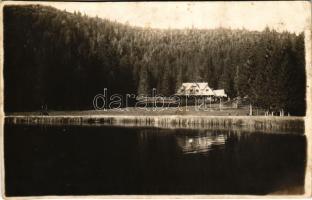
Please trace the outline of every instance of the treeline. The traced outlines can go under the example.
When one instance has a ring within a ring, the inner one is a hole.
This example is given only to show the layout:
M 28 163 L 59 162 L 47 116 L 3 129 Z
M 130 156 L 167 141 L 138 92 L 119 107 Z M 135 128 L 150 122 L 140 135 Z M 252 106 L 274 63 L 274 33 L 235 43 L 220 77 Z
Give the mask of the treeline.
M 157 88 L 158 93 L 165 95 L 172 95 L 183 82 L 208 82 L 210 87 L 217 89 L 225 89 L 229 97 L 248 96 L 254 105 L 268 109 L 275 110 L 283 109 L 294 115 L 305 115 L 305 84 L 304 33 L 297 35 L 287 32 L 279 33 L 268 28 L 261 32 L 256 31 L 221 29 L 210 30 L 188 29 L 183 30 L 169 29 L 144 29 L 95 17 L 91 18 L 80 13 L 70 13 L 50 7 L 35 5 L 26 6 L 4 6 L 4 66 L 5 112 L 37 110 L 43 105 L 47 105 L 49 109 L 62 110 L 91 109 L 93 97 L 97 94 L 103 92 L 103 88 L 108 88 L 109 94 L 116 93 L 150 94 L 153 88 Z

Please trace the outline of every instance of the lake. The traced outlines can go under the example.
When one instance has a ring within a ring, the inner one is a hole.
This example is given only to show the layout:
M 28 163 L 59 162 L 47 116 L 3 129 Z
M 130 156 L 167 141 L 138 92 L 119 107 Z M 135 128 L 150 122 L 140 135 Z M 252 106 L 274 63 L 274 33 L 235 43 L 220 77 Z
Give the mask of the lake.
M 5 124 L 4 131 L 5 177 L 6 196 L 67 195 L 97 195 L 120 194 L 254 194 L 260 195 L 286 193 L 296 194 L 304 192 L 304 181 L 306 161 L 306 137 L 302 134 L 278 134 L 232 130 L 178 129 L 101 126 L 57 126 L 35 125 L 16 125 Z

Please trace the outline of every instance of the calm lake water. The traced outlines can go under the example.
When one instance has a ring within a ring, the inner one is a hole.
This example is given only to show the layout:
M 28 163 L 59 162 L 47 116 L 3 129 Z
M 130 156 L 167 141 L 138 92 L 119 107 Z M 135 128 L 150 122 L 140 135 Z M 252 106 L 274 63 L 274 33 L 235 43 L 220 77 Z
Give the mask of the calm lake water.
M 4 132 L 5 170 L 6 195 L 11 196 L 46 195 L 80 195 L 129 194 L 268 194 L 288 191 L 292 193 L 303 192 L 306 157 L 306 139 L 304 135 L 251 133 L 232 131 L 172 129 L 111 127 L 44 126 L 10 125 L 6 124 Z

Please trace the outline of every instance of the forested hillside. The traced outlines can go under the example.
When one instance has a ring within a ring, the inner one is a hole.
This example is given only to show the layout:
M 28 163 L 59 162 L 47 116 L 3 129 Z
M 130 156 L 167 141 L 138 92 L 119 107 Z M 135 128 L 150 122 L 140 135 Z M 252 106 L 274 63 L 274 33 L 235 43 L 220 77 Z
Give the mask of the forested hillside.
M 164 95 L 172 95 L 182 82 L 202 81 L 208 82 L 210 87 L 217 89 L 225 89 L 230 97 L 242 96 L 248 96 L 255 106 L 259 106 L 267 109 L 283 109 L 294 115 L 302 115 L 305 111 L 305 81 L 304 34 L 297 35 L 286 32 L 280 33 L 267 28 L 261 32 L 254 31 L 221 29 L 211 30 L 188 29 L 182 30 L 169 29 L 165 30 L 151 29 L 145 29 L 97 18 L 93 18 L 77 13 L 70 13 L 49 7 L 31 5 L 27 6 L 4 6 L 4 62 L 5 112 L 39 110 L 42 104 L 47 104 L 49 109 L 62 110 L 92 109 L 92 100 L 95 95 L 103 92 L 103 88 L 108 88 L 109 93 L 119 93 L 148 94 L 156 87 L 158 92 Z

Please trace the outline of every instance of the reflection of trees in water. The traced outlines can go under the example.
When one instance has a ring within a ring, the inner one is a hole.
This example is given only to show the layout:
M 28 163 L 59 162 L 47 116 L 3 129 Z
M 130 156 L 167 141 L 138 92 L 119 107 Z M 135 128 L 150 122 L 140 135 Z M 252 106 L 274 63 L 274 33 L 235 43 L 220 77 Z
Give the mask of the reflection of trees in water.
M 175 131 L 171 129 L 148 128 L 147 128 L 143 128 L 138 131 L 137 141 L 138 139 L 138 149 L 139 153 L 143 155 L 147 154 L 150 150 L 151 149 L 165 150 L 169 148 L 170 147 L 174 148 L 173 138 L 174 136 Z
M 200 133 L 200 134 L 195 135 L 177 136 L 176 138 L 178 146 L 179 146 L 184 153 L 202 153 L 207 152 L 215 148 L 220 147 L 222 148 L 226 142 L 227 136 L 226 134 L 222 133 L 210 132 L 208 131 L 204 134 Z

